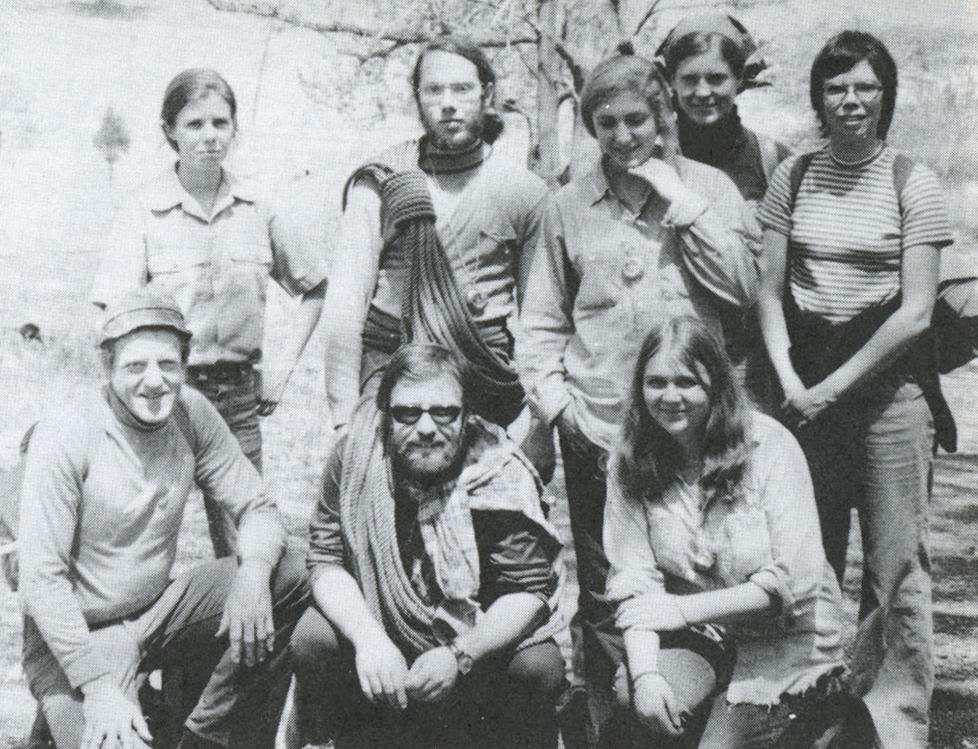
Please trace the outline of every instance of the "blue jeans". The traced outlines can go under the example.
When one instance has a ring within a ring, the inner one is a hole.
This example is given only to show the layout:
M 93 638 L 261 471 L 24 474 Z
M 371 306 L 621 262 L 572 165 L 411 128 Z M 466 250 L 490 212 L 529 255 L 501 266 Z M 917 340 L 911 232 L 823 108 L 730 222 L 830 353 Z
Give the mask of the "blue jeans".
M 221 381 L 203 376 L 197 377 L 188 372 L 188 382 L 211 402 L 228 425 L 245 455 L 260 473 L 262 469 L 262 438 L 257 410 L 260 392 L 258 372 L 248 367 L 242 376 Z M 219 558 L 232 555 L 237 551 L 237 535 L 233 520 L 223 510 L 220 505 L 205 496 L 204 501 L 215 556 Z
M 805 452 L 812 473 L 826 554 L 841 583 L 844 574 L 851 507 L 858 510 L 864 556 L 860 624 L 852 663 L 855 692 L 862 696 L 873 718 L 881 747 L 922 748 L 927 746 L 929 704 L 934 682 L 934 668 L 930 566 L 927 548 L 927 507 L 930 496 L 934 433 L 930 412 L 917 383 L 892 373 L 861 389 L 856 396 L 840 401 L 796 434 Z
M 276 629 L 274 658 L 249 671 L 231 662 L 227 638 L 214 638 L 236 569 L 233 558 L 210 561 L 175 578 L 150 608 L 132 618 L 92 628 L 92 643 L 124 693 L 135 702 L 141 675 L 160 668 L 163 673 L 163 690 L 168 718 L 164 725 L 154 727 L 154 746 L 173 746 L 183 722 L 198 735 L 233 747 L 272 746 L 290 677 L 288 641 L 295 624 L 307 604 L 308 590 L 303 553 L 296 550 L 285 554 L 272 576 L 273 613 Z M 83 695 L 72 686 L 31 618 L 24 617 L 23 670 L 58 749 L 75 749 L 81 742 L 84 728 Z

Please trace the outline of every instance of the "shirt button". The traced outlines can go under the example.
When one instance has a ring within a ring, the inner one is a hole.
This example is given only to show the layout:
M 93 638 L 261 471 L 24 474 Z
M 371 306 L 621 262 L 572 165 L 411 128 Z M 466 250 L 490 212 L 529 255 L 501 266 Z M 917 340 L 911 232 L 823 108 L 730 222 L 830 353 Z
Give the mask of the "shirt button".
M 641 278 L 644 274 L 644 269 L 641 262 L 636 257 L 629 257 L 625 262 L 622 271 L 622 275 L 625 280 L 629 282 L 633 282 Z

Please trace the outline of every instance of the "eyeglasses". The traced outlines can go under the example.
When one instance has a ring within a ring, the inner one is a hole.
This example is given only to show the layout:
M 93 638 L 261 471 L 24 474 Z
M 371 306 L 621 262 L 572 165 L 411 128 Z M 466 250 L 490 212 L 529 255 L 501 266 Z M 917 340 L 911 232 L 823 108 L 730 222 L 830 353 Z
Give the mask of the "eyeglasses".
M 866 83 L 857 83 L 847 86 L 838 84 L 826 85 L 823 90 L 823 94 L 826 101 L 832 106 L 837 106 L 843 102 L 850 92 L 854 93 L 858 100 L 863 103 L 868 103 L 873 101 L 879 97 L 883 90 L 882 86 L 878 84 Z
M 470 101 L 479 97 L 482 93 L 482 87 L 474 82 L 465 82 L 461 83 L 454 83 L 446 85 L 436 84 L 431 84 L 418 88 L 419 97 L 428 100 L 436 101 L 441 99 L 446 91 L 450 92 L 454 98 L 460 101 Z
M 458 406 L 430 406 L 426 409 L 419 406 L 409 406 L 399 405 L 391 407 L 390 412 L 392 419 L 400 424 L 409 425 L 415 425 L 424 413 L 428 413 L 433 421 L 439 425 L 446 426 L 456 421 L 463 410 Z

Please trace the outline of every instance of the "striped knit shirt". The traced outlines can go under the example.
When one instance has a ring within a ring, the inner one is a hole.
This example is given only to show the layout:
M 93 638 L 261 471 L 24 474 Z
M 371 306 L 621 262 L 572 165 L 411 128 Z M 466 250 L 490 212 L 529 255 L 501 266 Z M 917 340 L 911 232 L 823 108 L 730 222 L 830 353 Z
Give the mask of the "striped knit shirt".
M 792 207 L 790 174 L 797 157 L 790 158 L 777 167 L 758 212 L 762 226 L 789 237 L 789 286 L 799 309 L 819 315 L 832 323 L 845 322 L 869 307 L 885 303 L 899 294 L 902 253 L 907 248 L 925 243 L 940 248 L 952 243 L 950 226 L 940 187 L 934 174 L 923 165 L 915 164 L 899 197 L 894 182 L 894 150 L 887 146 L 874 159 L 855 165 L 841 165 L 826 148 L 815 155 L 805 172 Z

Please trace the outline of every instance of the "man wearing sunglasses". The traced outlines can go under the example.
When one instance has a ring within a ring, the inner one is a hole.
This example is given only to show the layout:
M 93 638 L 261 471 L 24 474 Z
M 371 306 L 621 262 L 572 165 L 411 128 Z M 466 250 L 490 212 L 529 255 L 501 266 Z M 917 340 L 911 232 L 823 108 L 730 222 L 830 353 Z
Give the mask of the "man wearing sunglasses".
M 299 729 L 305 740 L 380 747 L 485 746 L 556 747 L 554 700 L 563 683 L 563 661 L 553 637 L 564 625 L 557 606 L 560 575 L 559 540 L 543 514 L 538 478 L 503 429 L 467 412 L 461 367 L 450 350 L 431 343 L 410 343 L 395 352 L 380 382 L 376 399 L 363 398 L 328 461 L 321 496 L 313 516 L 308 560 L 315 603 L 303 616 L 292 638 Z

